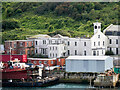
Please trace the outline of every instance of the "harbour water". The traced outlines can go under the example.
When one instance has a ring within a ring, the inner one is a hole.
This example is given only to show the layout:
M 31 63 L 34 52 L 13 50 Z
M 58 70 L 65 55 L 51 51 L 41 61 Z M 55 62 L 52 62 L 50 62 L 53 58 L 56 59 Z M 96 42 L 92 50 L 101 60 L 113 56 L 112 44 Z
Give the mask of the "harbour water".
M 48 89 L 52 88 L 52 89 L 56 88 L 60 89 L 61 88 L 79 88 L 84 89 L 89 88 L 93 88 L 95 87 L 91 87 L 87 84 L 80 84 L 66 83 L 60 83 L 58 84 L 46 87 L 3 87 L 2 90 L 39 90 L 45 88 L 43 89 Z

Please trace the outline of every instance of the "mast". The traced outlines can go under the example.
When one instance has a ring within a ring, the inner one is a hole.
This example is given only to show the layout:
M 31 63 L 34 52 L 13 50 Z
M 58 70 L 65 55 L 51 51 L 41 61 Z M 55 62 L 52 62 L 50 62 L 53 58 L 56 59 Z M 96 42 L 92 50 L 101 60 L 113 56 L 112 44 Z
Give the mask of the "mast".
M 10 45 L 10 62 L 11 60 L 11 49 L 12 49 Z

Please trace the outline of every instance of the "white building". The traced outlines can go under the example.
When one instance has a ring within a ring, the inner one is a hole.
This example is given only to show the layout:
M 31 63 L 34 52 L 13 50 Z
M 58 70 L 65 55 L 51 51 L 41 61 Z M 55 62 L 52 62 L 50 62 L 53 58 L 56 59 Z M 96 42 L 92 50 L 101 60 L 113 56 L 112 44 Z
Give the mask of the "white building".
M 98 73 L 103 73 L 107 70 L 113 68 L 113 58 L 109 56 L 68 56 L 70 57 L 66 58 L 66 72 L 83 72 Z
M 88 55 L 97 56 L 104 56 L 106 51 L 110 49 L 111 51 L 112 49 L 115 54 L 120 54 L 119 48 L 120 48 L 118 45 L 119 39 L 118 41 L 118 36 L 120 36 L 120 32 L 118 30 L 116 25 L 111 25 L 107 28 L 104 31 L 105 34 L 104 35 L 101 31 L 101 23 L 98 22 L 94 23 L 94 35 L 90 38 L 71 38 L 58 34 L 52 37 L 51 37 L 47 35 L 36 35 L 29 38 L 27 39 L 33 39 L 35 42 L 35 53 L 37 54 L 41 54 L 49 57 L 50 58 L 64 57 L 73 56 L 90 56 Z M 115 34 L 113 35 L 112 33 L 112 35 L 108 33 L 111 32 L 111 29 Z M 109 40 L 110 42 L 112 44 L 109 44 Z M 117 33 L 117 37 L 116 35 Z M 57 49 L 54 49 L 55 48 Z
M 108 51 L 109 49 L 109 51 L 113 51 L 114 54 L 119 55 L 120 55 L 120 32 L 119 28 L 120 30 L 120 25 L 114 25 L 113 24 L 109 25 L 104 31 L 104 34 L 108 37 L 109 41 Z
M 34 49 L 36 54 L 41 54 L 46 56 L 47 54 L 48 56 L 48 49 L 47 48 L 49 44 L 49 40 L 47 39 L 52 38 L 48 35 L 40 34 L 38 35 L 37 35 L 27 38 L 28 39 L 32 40 L 30 39 L 34 40 L 35 44 L 35 49 Z
M 48 51 L 48 57 L 53 58 L 59 58 L 65 56 L 66 49 L 67 51 L 66 45 L 62 44 L 51 44 L 53 45 L 48 45 L 48 49 L 49 53 Z

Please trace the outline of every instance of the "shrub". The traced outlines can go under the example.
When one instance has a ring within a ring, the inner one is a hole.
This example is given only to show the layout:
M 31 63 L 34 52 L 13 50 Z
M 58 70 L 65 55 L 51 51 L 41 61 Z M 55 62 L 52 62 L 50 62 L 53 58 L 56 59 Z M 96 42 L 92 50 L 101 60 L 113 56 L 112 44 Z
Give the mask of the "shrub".
M 106 51 L 105 55 L 114 55 L 113 51 Z

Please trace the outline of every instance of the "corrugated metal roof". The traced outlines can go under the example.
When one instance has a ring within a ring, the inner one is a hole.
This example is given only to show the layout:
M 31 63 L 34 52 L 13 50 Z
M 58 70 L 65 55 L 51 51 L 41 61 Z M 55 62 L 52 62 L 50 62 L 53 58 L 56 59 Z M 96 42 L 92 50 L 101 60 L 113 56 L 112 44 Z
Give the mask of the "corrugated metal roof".
M 109 57 L 111 56 L 69 56 L 69 57 L 65 59 L 67 60 L 75 60 L 73 59 L 78 60 L 105 60 Z M 113 57 L 111 57 L 111 58 L 112 58 Z

